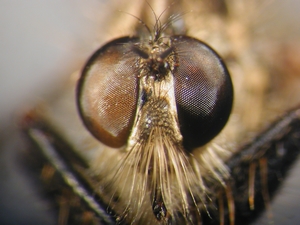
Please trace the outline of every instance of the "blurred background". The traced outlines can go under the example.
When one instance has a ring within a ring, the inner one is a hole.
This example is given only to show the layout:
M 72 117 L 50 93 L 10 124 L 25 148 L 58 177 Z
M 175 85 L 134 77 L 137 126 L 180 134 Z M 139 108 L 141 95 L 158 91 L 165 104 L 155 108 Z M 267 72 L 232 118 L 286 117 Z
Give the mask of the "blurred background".
M 69 1 L 61 1 L 57 0 L 45 1 L 34 0 L 30 1 L 8 0 L 2 0 L 0 6 L 0 114 L 0 224 L 57 224 L 55 213 L 38 193 L 39 185 L 28 179 L 32 175 L 23 169 L 18 158 L 24 148 L 22 138 L 17 132 L 19 119 L 21 115 L 42 100 L 48 98 L 63 87 L 69 76 L 75 71 L 80 70 L 87 57 L 100 45 L 97 40 L 101 33 L 101 20 L 105 15 L 105 1 L 90 0 L 86 1 L 75 0 Z
M 0 155 L 0 178 L 2 182 L 0 189 L 0 218 L 8 217 L 12 220 L 12 216 L 16 209 L 16 202 L 20 202 L 18 207 L 24 212 L 23 218 L 8 222 L 4 220 L 3 224 L 25 224 L 29 221 L 39 221 L 35 224 L 55 224 L 50 219 L 45 221 L 43 214 L 47 210 L 42 203 L 36 203 L 32 201 L 34 193 L 31 186 L 19 174 L 17 166 L 11 163 L 13 156 L 10 150 L 14 147 L 20 147 L 17 143 L 18 139 L 12 138 L 17 128 L 17 118 L 26 110 L 42 99 L 46 98 L 57 89 L 62 88 L 69 75 L 80 69 L 87 58 L 100 45 L 99 40 L 107 13 L 111 13 L 104 8 L 110 1 L 90 0 L 86 1 L 74 0 L 61 1 L 57 0 L 45 1 L 33 0 L 29 1 L 11 0 L 2 0 L 0 4 L 0 122 L 0 147 L 2 151 Z M 263 5 L 265 12 L 261 17 L 261 30 L 271 38 L 282 39 L 294 39 L 300 36 L 300 1 L 296 0 L 275 1 L 266 1 Z M 286 184 L 287 188 L 277 201 L 289 203 L 293 198 L 299 199 L 300 182 L 295 182 L 295 176 Z M 296 211 L 286 210 L 286 214 L 281 210 L 282 217 L 300 221 Z M 28 204 L 36 204 L 32 210 L 37 218 L 31 218 L 32 214 L 24 210 Z M 300 173 L 300 166 L 296 166 L 295 174 L 296 178 Z M 292 207 L 299 210 L 300 204 Z M 8 194 L 7 190 L 15 190 Z M 8 201 L 12 203 L 7 205 Z
M 56 87 L 61 86 L 65 78 L 75 71 L 81 68 L 82 64 L 91 53 L 94 45 L 101 29 L 101 18 L 105 11 L 101 9 L 106 5 L 101 1 L 92 0 L 86 1 L 60 1 L 56 0 L 50 1 L 21 1 L 13 0 L 11 1 L 1 1 L 0 16 L 0 25 L 1 29 L 0 38 L 1 59 L 0 64 L 0 122 L 2 129 L 10 123 L 22 107 L 27 107 L 29 103 L 35 102 L 45 97 Z

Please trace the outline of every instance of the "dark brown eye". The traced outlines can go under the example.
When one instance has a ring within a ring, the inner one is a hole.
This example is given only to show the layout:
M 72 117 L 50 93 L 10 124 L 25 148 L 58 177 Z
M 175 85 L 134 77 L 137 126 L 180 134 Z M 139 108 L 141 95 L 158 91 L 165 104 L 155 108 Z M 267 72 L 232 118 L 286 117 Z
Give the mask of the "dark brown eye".
M 108 43 L 98 50 L 89 60 L 85 66 L 78 84 L 77 91 L 77 103 L 79 111 L 84 123 L 91 133 L 104 144 L 113 147 L 120 147 L 125 144 L 129 135 L 135 115 L 138 89 L 137 61 L 137 56 L 131 49 L 132 45 L 139 40 L 135 38 L 124 37 Z
M 196 39 L 185 36 L 173 36 L 171 39 L 177 59 L 178 66 L 174 73 L 175 83 L 175 94 L 178 116 L 180 125 L 180 129 L 184 139 L 184 144 L 188 149 L 200 146 L 208 142 L 219 133 L 226 123 L 231 111 L 233 99 L 233 89 L 230 77 L 226 67 L 222 60 L 215 51 L 205 44 Z

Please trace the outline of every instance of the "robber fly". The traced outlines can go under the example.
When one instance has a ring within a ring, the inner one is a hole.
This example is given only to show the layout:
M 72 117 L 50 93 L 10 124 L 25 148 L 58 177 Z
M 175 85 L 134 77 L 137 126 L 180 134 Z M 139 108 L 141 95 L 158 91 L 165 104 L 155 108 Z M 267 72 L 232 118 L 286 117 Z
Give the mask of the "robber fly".
M 233 1 L 192 1 L 164 2 L 154 1 L 129 3 L 121 2 L 117 5 L 121 10 L 116 23 L 123 24 L 128 33 L 120 37 L 112 35 L 89 59 L 80 73 L 73 75 L 68 86 L 58 99 L 30 111 L 23 117 L 21 125 L 32 146 L 45 162 L 41 163 L 43 180 L 56 198 L 59 212 L 59 223 L 84 224 L 249 224 L 261 210 L 269 206 L 271 196 L 299 151 L 299 125 L 300 111 L 299 107 L 284 113 L 281 109 L 297 103 L 297 97 L 286 103 L 289 87 L 296 80 L 282 82 L 282 78 L 267 59 L 263 61 L 261 51 L 270 52 L 275 49 L 256 40 L 250 16 L 255 14 L 258 2 Z M 113 25 L 114 31 L 121 29 Z M 58 199 L 65 199 L 64 205 Z M 263 121 L 270 124 L 267 128 Z

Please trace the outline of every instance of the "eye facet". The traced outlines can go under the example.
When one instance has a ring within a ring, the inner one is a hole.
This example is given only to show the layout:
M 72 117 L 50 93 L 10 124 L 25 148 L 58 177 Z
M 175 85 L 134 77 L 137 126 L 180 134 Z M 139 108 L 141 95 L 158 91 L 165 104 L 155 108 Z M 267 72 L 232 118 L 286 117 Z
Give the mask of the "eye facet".
M 93 135 L 103 143 L 112 147 L 120 147 L 125 144 L 129 135 L 135 115 L 138 87 L 137 81 L 138 77 L 136 65 L 137 65 L 136 53 L 129 51 L 133 44 L 139 40 L 136 38 L 123 37 L 110 42 L 102 47 L 94 53 L 85 66 L 78 84 L 77 91 L 77 103 L 81 117 L 85 125 Z
M 171 37 L 178 65 L 174 75 L 175 85 L 175 94 L 180 130 L 183 136 L 184 146 L 189 149 L 200 146 L 208 142 L 220 132 L 226 123 L 231 111 L 233 99 L 233 89 L 230 77 L 226 67 L 222 60 L 215 51 L 205 44 L 196 39 L 185 36 L 175 36 Z
M 138 103 L 145 100 L 139 99 L 139 81 L 141 68 L 145 68 L 145 64 L 141 65 L 141 58 L 149 62 L 149 75 L 159 72 L 160 68 L 166 70 L 172 69 L 163 62 L 168 61 L 168 57 L 173 57 L 175 60 L 172 71 L 174 79 L 174 93 L 176 104 L 179 129 L 183 138 L 183 144 L 187 150 L 203 145 L 209 141 L 218 134 L 227 122 L 232 107 L 233 97 L 233 90 L 231 80 L 225 65 L 217 53 L 204 43 L 196 39 L 186 36 L 172 36 L 167 43 L 163 43 L 163 50 L 157 55 L 152 55 L 151 49 L 157 48 L 159 44 L 146 43 L 147 51 L 137 38 L 124 37 L 110 42 L 95 52 L 86 65 L 78 84 L 77 95 L 77 103 L 81 117 L 85 125 L 93 135 L 103 143 L 112 147 L 120 147 L 126 144 L 130 134 L 135 119 Z M 158 78 L 156 82 L 161 82 Z

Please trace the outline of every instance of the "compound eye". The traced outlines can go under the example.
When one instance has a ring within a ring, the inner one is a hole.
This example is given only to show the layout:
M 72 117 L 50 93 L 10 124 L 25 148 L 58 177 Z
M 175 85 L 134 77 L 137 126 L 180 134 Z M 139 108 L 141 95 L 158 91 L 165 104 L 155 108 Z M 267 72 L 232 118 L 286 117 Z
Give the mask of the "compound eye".
M 105 45 L 95 52 L 84 67 L 82 74 L 77 87 L 77 104 L 81 118 L 89 131 L 98 139 L 103 143 L 112 147 L 120 147 L 126 144 L 127 139 L 128 139 L 135 115 L 138 91 L 137 72 L 136 66 L 138 57 L 131 49 L 134 43 L 138 42 L 137 38 L 124 37 L 110 42 Z
M 231 111 L 233 100 L 233 89 L 231 79 L 227 69 L 221 58 L 217 54 L 214 50 L 202 42 L 193 38 L 185 36 L 172 36 L 172 44 L 177 60 L 178 65 L 175 71 L 174 77 L 175 87 L 175 94 L 180 130 L 183 136 L 184 146 L 188 149 L 190 149 L 204 145 L 219 133 L 225 125 L 229 117 Z

